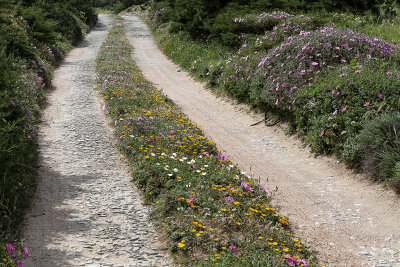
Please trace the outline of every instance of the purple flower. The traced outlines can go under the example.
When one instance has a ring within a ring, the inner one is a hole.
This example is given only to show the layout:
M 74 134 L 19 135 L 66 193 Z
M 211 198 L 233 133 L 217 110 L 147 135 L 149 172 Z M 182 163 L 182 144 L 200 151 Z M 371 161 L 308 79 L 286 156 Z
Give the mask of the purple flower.
M 23 267 L 23 265 L 18 259 L 17 262 L 17 267 Z
M 227 204 L 231 202 L 235 202 L 234 201 L 233 197 L 229 196 L 227 197 L 226 197 L 225 201 Z
M 150 144 L 154 143 L 154 139 L 152 138 L 148 138 L 148 143 Z
M 232 243 L 230 246 L 231 250 L 232 249 L 234 253 L 234 254 L 238 254 L 238 252 L 236 248 Z
M 120 142 L 121 140 L 122 142 L 123 136 L 123 135 L 122 135 L 118 138 Z
M 313 67 L 314 66 L 317 66 L 319 64 L 316 62 L 312 62 Z
M 14 255 L 15 251 L 13 246 L 11 245 L 13 244 L 7 243 L 5 244 L 7 248 L 7 252 L 9 256 L 14 257 Z
M 322 137 L 324 134 L 325 130 L 322 130 L 322 131 L 319 136 L 320 137 Z
M 383 98 L 383 95 L 381 94 L 376 95 L 380 98 Z
M 103 110 L 107 108 L 108 104 L 108 102 L 106 102 L 106 103 L 102 105 L 102 108 Z
M 251 192 L 253 192 L 253 190 L 247 183 L 243 182 L 241 184 L 244 188 L 245 189 Z
M 360 73 L 362 71 L 360 70 L 356 70 L 355 73 Z
M 193 164 L 190 165 L 191 168 L 195 168 L 195 165 Z
M 388 75 L 392 75 L 392 72 L 388 71 L 387 70 L 386 75 L 390 76 Z
M 178 141 L 177 140 L 177 145 L 181 146 L 180 145 L 182 144 Z
M 261 190 L 265 192 L 266 194 L 270 194 L 269 193 L 268 189 L 267 189 L 263 187 L 261 187 Z
M 173 136 L 175 135 L 174 131 L 171 130 L 169 133 L 172 137 Z
M 23 251 L 26 258 L 28 258 L 28 256 L 29 250 L 26 248 L 25 247 Z

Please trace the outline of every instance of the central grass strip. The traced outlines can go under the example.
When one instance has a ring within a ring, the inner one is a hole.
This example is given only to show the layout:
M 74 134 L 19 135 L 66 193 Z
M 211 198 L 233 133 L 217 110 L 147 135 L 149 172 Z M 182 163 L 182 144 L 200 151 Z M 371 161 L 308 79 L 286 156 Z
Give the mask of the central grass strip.
M 188 120 L 175 105 L 142 76 L 140 70 L 131 57 L 133 50 L 125 36 L 123 22 L 118 18 L 101 49 L 97 63 L 98 87 L 105 100 L 104 108 L 114 122 L 118 147 L 130 162 L 133 178 L 142 191 L 146 202 L 152 206 L 152 217 L 156 222 L 161 232 L 166 234 L 168 246 L 177 263 L 189 266 L 206 266 L 210 265 L 227 266 L 318 266 L 314 254 L 299 241 L 290 230 L 289 223 L 277 210 L 270 206 L 270 192 L 234 166 L 229 159 L 220 153 L 214 144 L 203 135 L 200 127 Z

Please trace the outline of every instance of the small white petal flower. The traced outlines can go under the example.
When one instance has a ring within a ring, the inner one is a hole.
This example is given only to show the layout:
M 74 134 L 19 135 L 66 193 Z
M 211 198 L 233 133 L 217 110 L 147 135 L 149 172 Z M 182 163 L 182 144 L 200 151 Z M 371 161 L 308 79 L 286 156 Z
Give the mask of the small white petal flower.
M 174 172 L 178 172 L 178 169 L 176 168 L 173 169 Z

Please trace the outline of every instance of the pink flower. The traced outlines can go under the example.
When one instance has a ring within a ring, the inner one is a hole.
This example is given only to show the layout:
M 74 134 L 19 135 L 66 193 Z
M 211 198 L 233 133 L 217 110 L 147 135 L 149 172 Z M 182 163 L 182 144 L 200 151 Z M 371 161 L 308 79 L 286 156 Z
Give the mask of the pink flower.
M 338 111 L 337 109 L 331 114 L 336 115 L 337 115 Z
M 314 66 L 317 66 L 319 64 L 316 62 L 312 62 L 313 67 Z
M 270 194 L 269 193 L 268 189 L 267 189 L 263 187 L 261 187 L 261 190 L 265 192 L 266 194 Z
M 360 73 L 362 71 L 360 70 L 356 70 L 355 73 Z
M 178 141 L 177 140 L 177 145 L 180 146 L 182 144 Z
M 320 137 L 322 137 L 324 134 L 325 130 L 322 130 L 322 131 L 319 136 Z
M 190 165 L 191 168 L 195 168 L 195 165 L 193 164 Z
M 24 251 L 23 249 L 25 257 L 28 258 L 28 256 L 29 250 L 26 248 L 24 248 Z
M 345 107 L 340 111 L 345 112 L 347 108 L 347 107 L 348 106 Z
M 226 160 L 227 158 L 227 157 L 219 153 L 218 152 L 218 157 L 222 160 Z
M 386 75 L 390 76 L 388 75 L 392 75 L 392 72 L 388 71 L 387 70 Z
M 202 152 L 203 155 L 207 156 L 210 155 L 206 152 Z
M 175 135 L 174 131 L 171 130 L 169 133 L 172 137 L 173 136 Z
M 122 142 L 123 136 L 123 135 L 122 135 L 118 138 L 120 142 L 121 140 Z
M 362 106 L 369 106 L 370 104 L 369 100 L 368 102 L 367 102 Z

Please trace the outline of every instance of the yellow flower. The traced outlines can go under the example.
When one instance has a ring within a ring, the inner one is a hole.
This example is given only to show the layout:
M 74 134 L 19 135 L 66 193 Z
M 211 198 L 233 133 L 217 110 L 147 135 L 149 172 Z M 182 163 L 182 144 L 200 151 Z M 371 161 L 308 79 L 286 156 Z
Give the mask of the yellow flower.
M 190 231 L 195 232 L 197 231 L 194 229 Z
M 195 234 L 199 237 L 202 235 L 199 233 Z
M 224 250 L 228 249 L 226 247 L 222 247 L 223 251 Z
M 288 252 L 289 250 L 289 248 L 285 247 L 282 249 L 284 252 Z
M 264 238 L 261 236 L 258 237 L 260 240 Z
M 209 231 L 214 231 L 214 229 L 210 228 L 209 227 Z
M 182 243 L 178 243 L 178 246 L 181 248 L 185 246 L 186 245 Z
M 218 238 L 214 238 L 214 241 L 218 241 L 219 239 Z
M 223 208 L 220 210 L 224 212 L 228 209 Z
M 236 201 L 232 203 L 235 205 L 238 205 L 240 203 Z
M 208 261 L 208 258 L 204 258 L 205 261 Z
M 276 248 L 275 251 L 279 252 L 281 250 L 278 248 Z
M 239 226 L 242 224 L 238 222 L 236 224 Z

